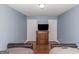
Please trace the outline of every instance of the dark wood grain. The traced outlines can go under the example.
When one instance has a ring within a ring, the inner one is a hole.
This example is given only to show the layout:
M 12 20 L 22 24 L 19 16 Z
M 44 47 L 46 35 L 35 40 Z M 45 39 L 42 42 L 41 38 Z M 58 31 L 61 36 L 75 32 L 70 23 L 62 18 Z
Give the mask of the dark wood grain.
M 7 46 L 7 48 L 11 48 L 20 47 L 29 48 L 33 49 L 33 44 L 31 43 L 9 43 Z
M 58 44 L 51 44 L 51 48 L 58 47 L 68 47 L 77 48 L 77 45 L 73 43 L 62 43 Z

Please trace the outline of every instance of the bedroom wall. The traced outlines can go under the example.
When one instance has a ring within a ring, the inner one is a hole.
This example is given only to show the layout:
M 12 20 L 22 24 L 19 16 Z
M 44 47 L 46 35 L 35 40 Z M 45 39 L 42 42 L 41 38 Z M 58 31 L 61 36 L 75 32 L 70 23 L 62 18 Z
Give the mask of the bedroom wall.
M 26 38 L 26 32 L 25 34 L 26 30 L 26 16 L 11 8 L 6 5 L 0 5 L 0 51 L 2 51 L 6 49 L 7 48 L 7 44 L 10 43 L 20 42 L 22 43 L 26 40 L 25 36 Z
M 48 20 L 51 19 L 56 19 L 57 21 L 57 17 L 55 16 L 27 16 L 27 21 L 29 19 L 33 20 L 37 20 L 38 24 L 48 24 Z
M 69 10 L 58 17 L 58 39 L 59 41 L 64 43 L 71 42 L 75 43 L 79 45 L 79 5 L 78 5 L 74 7 Z
M 49 26 L 49 34 L 51 38 L 49 38 L 49 41 L 53 41 L 54 40 L 55 41 L 56 40 L 57 41 L 57 30 L 56 29 L 57 29 L 57 26 L 56 25 L 57 25 L 57 17 L 54 17 L 54 16 L 32 16 L 30 17 L 30 16 L 27 16 L 27 24 L 28 26 L 27 26 L 27 40 L 26 40 L 26 43 L 27 41 L 36 41 L 36 36 L 35 35 L 36 35 L 36 32 L 38 28 L 38 24 L 48 24 L 51 25 Z M 30 23 L 28 22 L 28 20 L 30 20 Z M 32 20 L 34 20 L 35 22 L 33 22 Z M 33 24 L 31 25 L 31 24 Z M 28 29 L 28 28 L 30 28 Z M 34 29 L 34 28 L 36 28 Z M 31 21 L 32 21 L 32 22 Z M 29 24 L 29 25 L 28 24 Z

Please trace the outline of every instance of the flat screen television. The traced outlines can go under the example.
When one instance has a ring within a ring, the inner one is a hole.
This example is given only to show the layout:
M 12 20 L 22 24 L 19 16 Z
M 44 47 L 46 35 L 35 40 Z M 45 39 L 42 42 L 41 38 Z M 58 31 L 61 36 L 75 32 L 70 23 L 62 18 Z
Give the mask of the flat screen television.
M 48 26 L 49 28 L 48 24 L 38 24 L 38 30 L 48 30 Z

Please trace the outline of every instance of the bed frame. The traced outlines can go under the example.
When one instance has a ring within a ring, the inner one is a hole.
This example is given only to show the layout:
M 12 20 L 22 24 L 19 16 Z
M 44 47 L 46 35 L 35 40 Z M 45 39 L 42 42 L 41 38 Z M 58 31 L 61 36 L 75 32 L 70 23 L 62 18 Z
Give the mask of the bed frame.
M 77 48 L 77 45 L 73 43 L 62 43 L 58 44 L 51 44 L 51 48 L 58 47 L 68 47 Z
M 7 46 L 8 50 L 10 48 L 20 47 L 29 48 L 33 49 L 33 44 L 31 43 L 9 43 Z

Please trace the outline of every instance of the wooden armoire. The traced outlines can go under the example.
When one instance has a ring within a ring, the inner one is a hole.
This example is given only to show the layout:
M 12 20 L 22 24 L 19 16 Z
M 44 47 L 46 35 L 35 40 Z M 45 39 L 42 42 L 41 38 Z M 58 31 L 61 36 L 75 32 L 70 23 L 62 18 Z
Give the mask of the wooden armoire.
M 36 31 L 36 44 L 41 45 L 42 44 L 44 45 L 48 44 L 49 40 L 48 42 L 48 36 L 49 32 L 47 31 Z

